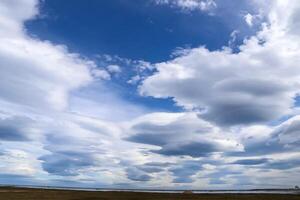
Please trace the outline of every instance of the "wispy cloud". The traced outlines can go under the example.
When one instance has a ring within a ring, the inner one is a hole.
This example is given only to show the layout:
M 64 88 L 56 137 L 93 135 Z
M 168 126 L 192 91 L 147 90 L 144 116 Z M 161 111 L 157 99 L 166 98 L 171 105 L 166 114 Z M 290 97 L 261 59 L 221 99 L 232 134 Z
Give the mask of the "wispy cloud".
M 218 6 L 214 0 L 154 0 L 155 3 L 159 5 L 169 5 L 169 6 L 181 9 L 184 11 L 192 11 L 196 10 L 201 11 L 210 11 Z

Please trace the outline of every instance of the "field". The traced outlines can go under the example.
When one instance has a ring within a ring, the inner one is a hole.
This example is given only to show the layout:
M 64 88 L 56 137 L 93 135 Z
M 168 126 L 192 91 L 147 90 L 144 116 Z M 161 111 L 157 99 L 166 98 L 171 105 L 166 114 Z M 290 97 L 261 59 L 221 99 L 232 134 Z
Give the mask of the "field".
M 300 200 L 300 195 L 285 195 L 275 194 L 277 195 L 269 194 L 178 194 L 172 193 L 168 194 L 166 193 L 153 193 L 131 192 L 102 192 L 78 191 L 38 189 L 7 188 L 0 188 L 0 200 L 178 200 L 232 200 Z

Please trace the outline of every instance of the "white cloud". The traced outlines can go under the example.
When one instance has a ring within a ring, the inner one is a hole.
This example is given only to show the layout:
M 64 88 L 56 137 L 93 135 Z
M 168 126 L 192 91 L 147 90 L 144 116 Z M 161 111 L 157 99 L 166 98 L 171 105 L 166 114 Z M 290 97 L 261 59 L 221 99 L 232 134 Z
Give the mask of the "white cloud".
M 172 60 L 165 62 L 156 64 L 156 68 L 158 72 L 147 78 L 141 83 L 140 90 L 141 94 L 158 98 L 165 98 L 169 97 L 173 98 L 176 103 L 188 109 L 197 109 L 201 111 L 201 116 L 208 120 L 216 123 L 220 125 L 244 125 L 254 123 L 266 123 L 280 118 L 290 113 L 294 102 L 294 98 L 299 92 L 297 85 L 299 85 L 299 64 L 300 43 L 296 41 L 298 37 L 290 32 L 296 25 L 289 20 L 298 15 L 298 10 L 293 8 L 288 10 L 292 13 L 285 20 L 280 17 L 274 11 L 269 15 L 270 26 L 263 26 L 261 31 L 249 39 L 245 40 L 244 44 L 239 47 L 240 52 L 233 54 L 228 47 L 218 51 L 210 51 L 204 47 L 195 48 Z M 291 5 L 287 3 L 286 7 Z
M 121 73 L 122 71 L 120 67 L 121 66 L 115 65 L 110 65 L 108 66 L 107 67 L 108 71 L 114 74 Z
M 248 25 L 248 26 L 252 27 L 253 25 L 253 17 L 254 19 L 253 15 L 252 15 L 249 13 L 247 13 L 244 17 L 245 20 Z
M 98 78 L 101 79 L 106 80 L 110 80 L 111 78 L 110 74 L 105 70 L 94 69 L 92 72 L 93 76 Z
M 233 152 L 243 150 L 243 146 L 239 144 L 228 134 L 223 131 L 221 135 L 221 130 L 217 128 L 205 121 L 198 118 L 196 113 L 152 113 L 139 118 L 135 119 L 129 130 L 130 136 L 126 139 L 133 142 L 157 146 L 161 148 L 160 149 L 152 151 L 156 153 L 169 156 L 173 156 L 184 155 L 194 157 L 206 157 L 212 154 L 217 153 L 230 151 Z
M 22 24 L 24 21 L 33 17 L 38 13 L 37 7 L 37 1 L 35 0 L 19 0 L 21 1 L 15 0 L 3 0 L 0 5 L 0 14 L 1 24 L 0 35 L 6 37 L 14 37 L 19 34 L 23 31 L 23 24 Z
M 16 149 L 9 149 L 2 155 L 0 155 L 0 160 L 2 161 L 0 164 L 0 168 L 1 174 L 5 173 L 6 174 L 12 174 L 30 176 L 36 175 L 40 169 L 40 167 L 39 163 L 34 156 L 25 151 L 20 150 Z
M 195 10 L 208 11 L 217 7 L 217 5 L 214 0 L 154 0 L 155 3 L 164 5 L 165 4 L 169 5 L 173 7 L 177 7 L 183 10 L 187 10 L 190 11 Z
M 134 75 L 136 76 L 131 77 L 131 79 L 126 82 L 129 84 L 130 84 L 134 85 L 138 83 L 141 79 L 142 78 L 138 75 Z
M 46 41 L 45 42 L 30 38 L 24 33 L 23 22 L 37 14 L 35 1 L 5 1 L 0 4 L 1 13 L 0 16 L 5 23 L 1 23 L 0 56 L 1 83 L 0 90 L 0 98 L 7 101 L 33 107 L 61 110 L 67 106 L 68 97 L 68 93 L 73 90 L 89 83 L 92 79 L 89 69 L 94 67 L 94 64 L 81 59 L 78 55 L 69 53 L 65 46 L 54 45 Z M 22 10 L 18 11 L 15 10 L 16 5 Z M 10 13 L 17 13 L 15 16 Z
M 7 1 L 0 2 L 0 90 L 1 117 L 0 130 L 0 164 L 1 172 L 14 175 L 30 175 L 28 181 L 43 177 L 48 181 L 53 179 L 53 175 L 73 174 L 82 177 L 93 167 L 100 171 L 102 167 L 114 163 L 117 172 L 124 170 L 118 165 L 119 153 L 114 152 L 114 144 L 121 141 L 118 136 L 120 126 L 110 121 L 105 121 L 88 117 L 79 117 L 82 115 L 91 115 L 95 117 L 106 118 L 109 114 L 111 120 L 129 119 L 125 115 L 137 113 L 142 113 L 141 109 L 117 97 L 118 95 L 106 88 L 99 79 L 109 79 L 110 75 L 106 70 L 98 68 L 94 62 L 80 57 L 80 55 L 69 52 L 66 46 L 60 45 L 55 45 L 48 41 L 43 41 L 29 37 L 24 29 L 23 24 L 26 20 L 31 19 L 38 13 L 38 1 L 29 0 Z M 90 94 L 84 94 L 85 101 L 76 101 L 85 91 L 90 89 L 94 92 Z M 61 163 L 65 161 L 73 162 L 74 166 L 70 165 L 61 168 Z M 97 93 L 102 94 L 99 102 L 94 101 Z M 80 160 L 81 155 L 87 157 Z M 62 168 L 61 174 L 56 172 Z M 89 114 L 88 110 L 96 111 Z M 92 87 L 97 84 L 96 89 Z M 22 154 L 22 158 L 17 155 Z M 73 111 L 78 113 L 69 113 Z M 106 104 L 102 104 L 105 100 Z

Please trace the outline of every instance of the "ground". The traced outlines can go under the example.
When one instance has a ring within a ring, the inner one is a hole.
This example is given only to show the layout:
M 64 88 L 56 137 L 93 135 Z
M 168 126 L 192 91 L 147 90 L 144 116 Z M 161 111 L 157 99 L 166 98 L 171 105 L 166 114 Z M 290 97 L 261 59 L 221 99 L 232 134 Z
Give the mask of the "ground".
M 102 192 L 74 191 L 42 189 L 33 189 L 11 188 L 0 188 L 0 200 L 178 200 L 231 200 L 300 200 L 300 195 L 277 195 L 267 194 L 261 195 L 249 194 L 177 194 L 173 193 L 169 194 L 163 193 L 153 193 L 131 192 Z

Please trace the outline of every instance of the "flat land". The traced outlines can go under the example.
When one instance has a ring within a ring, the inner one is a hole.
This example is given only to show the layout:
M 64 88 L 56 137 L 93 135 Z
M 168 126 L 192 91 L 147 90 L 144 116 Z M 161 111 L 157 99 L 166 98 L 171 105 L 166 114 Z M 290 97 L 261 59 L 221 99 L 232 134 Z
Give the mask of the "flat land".
M 103 192 L 97 191 L 93 192 L 87 191 L 78 191 L 43 189 L 33 189 L 11 188 L 0 188 L 0 200 L 180 200 L 244 200 L 300 200 L 300 195 L 270 194 L 187 194 L 165 193 L 154 193 L 132 192 Z

